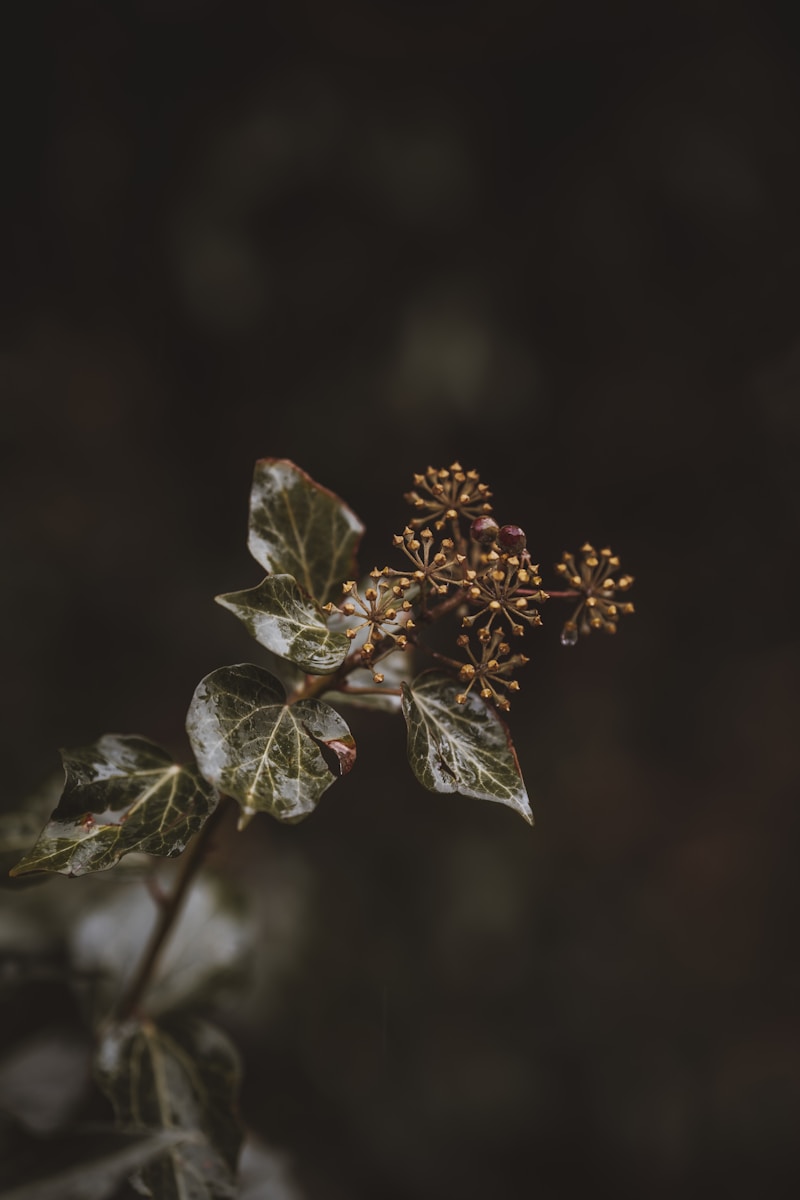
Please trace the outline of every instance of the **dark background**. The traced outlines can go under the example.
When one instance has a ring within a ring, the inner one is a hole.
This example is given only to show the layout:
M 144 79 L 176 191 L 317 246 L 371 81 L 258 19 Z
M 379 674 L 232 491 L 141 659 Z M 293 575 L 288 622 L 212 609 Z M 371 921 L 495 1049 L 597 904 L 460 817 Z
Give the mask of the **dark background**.
M 245 547 L 247 498 L 254 459 L 286 455 L 347 499 L 368 525 L 363 567 L 389 560 L 412 472 L 459 458 L 493 486 L 499 518 L 520 523 L 545 567 L 587 538 L 610 544 L 636 578 L 636 610 L 617 635 L 564 651 L 557 643 L 561 612 L 547 613 L 510 720 L 538 823 L 532 832 L 504 808 L 424 793 L 407 772 L 399 721 L 354 714 L 361 762 L 307 824 L 286 830 L 262 818 L 222 850 L 253 881 L 291 861 L 304 897 L 302 931 L 269 1016 L 232 1019 L 246 1061 L 244 1115 L 267 1141 L 288 1151 L 310 1200 L 510 1197 L 774 1195 L 790 1184 L 800 1091 L 796 929 L 798 645 L 796 622 L 800 352 L 799 47 L 770 6 L 715 2 L 607 6 L 283 1 L 272 5 L 176 0 L 46 4 L 30 0 L 6 26 L 2 305 L 2 569 L 4 806 L 12 807 L 59 765 L 56 749 L 114 731 L 145 733 L 184 755 L 184 708 L 203 673 L 259 653 L 212 597 L 259 581 Z

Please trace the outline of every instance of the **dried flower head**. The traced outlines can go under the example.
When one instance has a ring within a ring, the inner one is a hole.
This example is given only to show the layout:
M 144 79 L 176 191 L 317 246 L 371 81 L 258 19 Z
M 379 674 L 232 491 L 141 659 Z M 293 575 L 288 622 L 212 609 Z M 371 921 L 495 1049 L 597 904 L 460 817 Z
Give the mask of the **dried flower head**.
M 614 576 L 620 565 L 620 559 L 607 547 L 597 551 L 588 541 L 580 549 L 578 558 L 565 552 L 555 569 L 569 584 L 579 598 L 577 605 L 562 629 L 561 642 L 565 645 L 574 645 L 580 635 L 587 635 L 593 630 L 601 630 L 612 634 L 616 632 L 619 615 L 634 613 L 633 603 L 618 600 L 617 592 L 627 592 L 633 582 L 633 577 L 628 575 Z
M 414 623 L 408 618 L 413 604 L 405 596 L 412 585 L 411 580 L 403 577 L 390 581 L 381 577 L 383 573 L 376 568 L 370 573 L 375 585 L 366 588 L 362 596 L 355 581 L 349 580 L 342 585 L 343 594 L 348 598 L 338 606 L 329 603 L 322 607 L 328 613 L 338 612 L 347 618 L 363 618 L 349 625 L 345 632 L 348 639 L 354 640 L 362 629 L 366 629 L 367 639 L 360 648 L 361 660 L 367 665 L 371 665 L 377 657 L 382 657 L 396 649 L 404 650 L 408 644 L 407 630 L 414 629 Z M 383 682 L 383 675 L 374 674 L 374 680 L 378 683 Z
M 412 579 L 423 588 L 423 594 L 430 590 L 441 595 L 446 594 L 453 580 L 462 578 L 461 563 L 464 557 L 457 554 L 453 540 L 449 538 L 441 538 L 437 544 L 433 531 L 426 527 L 416 532 L 411 526 L 406 526 L 402 534 L 394 535 L 393 544 L 402 550 L 413 566 Z M 398 574 L 385 567 L 383 574 L 392 575 Z
M 475 470 L 465 471 L 457 461 L 448 468 L 437 469 L 429 466 L 425 473 L 414 476 L 415 490 L 406 494 L 405 498 L 419 513 L 409 524 L 418 529 L 432 521 L 436 530 L 441 530 L 449 522 L 456 525 L 460 517 L 470 521 L 491 512 L 491 506 L 488 502 L 491 493 L 487 485 L 480 482 L 480 475 Z
M 529 661 L 526 655 L 511 653 L 511 648 L 505 640 L 505 632 L 499 627 L 490 632 L 483 627 L 480 631 L 480 656 L 474 654 L 468 634 L 459 635 L 456 643 L 466 650 L 470 661 L 461 665 L 459 672 L 459 680 L 468 686 L 456 697 L 458 704 L 465 704 L 470 691 L 476 686 L 483 699 L 490 701 L 503 711 L 509 711 L 510 703 L 508 697 L 499 690 L 514 692 L 519 691 L 519 683 L 511 677 L 517 669 Z
M 522 554 L 500 553 L 491 549 L 474 558 L 475 567 L 467 571 L 467 599 L 478 610 L 462 618 L 462 626 L 469 628 L 480 622 L 490 629 L 496 618 L 504 618 L 509 621 L 513 636 L 523 636 L 525 623 L 530 626 L 541 625 L 541 616 L 534 604 L 547 600 L 547 593 L 539 589 L 542 581 L 537 564 L 532 564 L 526 550 Z

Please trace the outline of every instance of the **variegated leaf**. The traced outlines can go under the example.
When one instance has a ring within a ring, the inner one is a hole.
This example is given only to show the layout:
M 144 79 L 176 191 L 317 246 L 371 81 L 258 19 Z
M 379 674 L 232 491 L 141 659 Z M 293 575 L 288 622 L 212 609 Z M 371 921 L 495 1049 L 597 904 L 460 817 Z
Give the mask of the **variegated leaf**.
M 269 574 L 290 574 L 310 596 L 321 603 L 340 597 L 340 585 L 355 574 L 355 553 L 364 528 L 357 516 L 333 493 L 319 485 L 289 460 L 263 459 L 256 463 L 251 493 L 248 546 L 254 558 Z
M 438 671 L 430 671 L 418 676 L 410 687 L 403 683 L 403 711 L 408 731 L 408 758 L 413 771 L 420 783 L 431 791 L 446 793 L 454 792 L 501 803 L 511 807 L 533 825 L 533 818 L 518 762 L 505 724 L 494 709 L 473 693 L 468 694 L 465 704 L 457 704 L 456 697 L 463 690 L 452 678 Z

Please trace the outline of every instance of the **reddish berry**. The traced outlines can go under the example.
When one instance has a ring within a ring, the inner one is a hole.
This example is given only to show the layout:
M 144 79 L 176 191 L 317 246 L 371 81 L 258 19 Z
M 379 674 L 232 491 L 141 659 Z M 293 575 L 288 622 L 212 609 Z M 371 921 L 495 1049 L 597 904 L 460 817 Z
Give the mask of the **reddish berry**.
M 517 554 L 525 549 L 527 541 L 525 533 L 519 526 L 513 525 L 505 525 L 499 529 L 498 540 L 503 549 L 511 554 Z
M 493 543 L 497 537 L 499 531 L 499 527 L 496 521 L 490 516 L 483 516 L 475 519 L 472 523 L 470 530 L 470 535 L 472 539 L 482 545 L 489 545 Z

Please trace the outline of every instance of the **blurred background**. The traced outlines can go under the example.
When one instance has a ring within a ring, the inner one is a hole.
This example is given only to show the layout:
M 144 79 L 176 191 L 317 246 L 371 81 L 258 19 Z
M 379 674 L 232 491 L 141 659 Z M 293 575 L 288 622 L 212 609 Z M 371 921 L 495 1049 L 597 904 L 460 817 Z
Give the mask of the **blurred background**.
M 510 722 L 537 820 L 533 831 L 502 807 L 422 792 L 405 766 L 402 722 L 380 714 L 352 713 L 359 766 L 307 823 L 288 830 L 260 817 L 241 838 L 227 831 L 217 861 L 238 876 L 263 921 L 264 980 L 224 1016 L 245 1056 L 244 1116 L 259 1135 L 286 1155 L 308 1200 L 518 1197 L 768 1195 L 790 1190 L 800 1107 L 800 1026 L 797 1019 L 798 641 L 790 598 L 797 586 L 800 293 L 799 46 L 770 5 L 734 2 L 544 5 L 285 0 L 266 6 L 232 0 L 30 1 L 7 21 L 1 338 L 4 808 L 14 808 L 59 766 L 57 750 L 111 731 L 144 734 L 185 755 L 184 713 L 198 678 L 223 663 L 258 660 L 259 649 L 212 597 L 260 581 L 245 544 L 250 473 L 258 456 L 287 456 L 346 499 L 367 524 L 362 567 L 390 562 L 412 472 L 460 458 L 494 488 L 496 516 L 522 525 L 544 569 L 587 538 L 612 547 L 635 578 L 636 615 L 571 651 L 557 644 L 563 610 L 546 611 Z M 11 1024 L 20 1033 L 48 1014 L 46 992 Z

